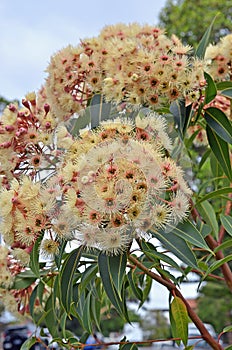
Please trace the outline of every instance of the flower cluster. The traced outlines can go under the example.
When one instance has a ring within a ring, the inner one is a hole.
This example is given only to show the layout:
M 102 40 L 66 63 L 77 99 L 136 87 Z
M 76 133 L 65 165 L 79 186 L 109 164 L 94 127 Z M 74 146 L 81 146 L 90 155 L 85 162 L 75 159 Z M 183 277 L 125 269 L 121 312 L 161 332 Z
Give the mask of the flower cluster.
M 209 45 L 206 50 L 205 57 L 207 61 L 206 71 L 212 76 L 215 81 L 221 81 L 230 80 L 232 75 L 232 33 L 220 39 L 219 43 L 215 45 Z
M 161 29 L 146 25 L 131 24 L 129 25 L 119 24 L 114 26 L 107 26 L 101 31 L 98 37 L 83 40 L 78 46 L 74 47 L 69 45 L 53 56 L 47 69 L 48 75 L 46 82 L 45 89 L 49 103 L 53 106 L 53 113 L 62 120 L 86 107 L 88 100 L 95 93 L 102 93 L 106 100 L 118 103 L 125 102 L 132 104 L 147 106 L 157 108 L 181 97 L 187 97 L 191 100 L 199 98 L 199 91 L 206 85 L 203 73 L 203 62 L 189 57 L 191 48 L 182 44 L 176 36 L 168 38 Z
M 35 181 L 22 173 L 1 190 L 0 195 L 1 206 L 0 213 L 2 218 L 1 227 L 5 242 L 17 252 L 18 257 L 24 264 L 28 264 L 30 251 L 39 237 L 44 236 L 41 245 L 41 251 L 46 256 L 55 255 L 58 251 L 60 242 L 64 239 L 69 240 L 77 239 L 80 243 L 90 247 L 96 247 L 108 253 L 118 253 L 126 248 L 136 236 L 142 235 L 151 228 L 165 228 L 171 225 L 175 225 L 181 220 L 185 218 L 188 210 L 188 196 L 190 192 L 183 178 L 182 170 L 168 155 L 172 147 L 171 142 L 166 131 L 166 123 L 163 117 L 151 112 L 146 115 L 139 111 L 135 119 L 118 118 L 102 122 L 98 128 L 90 130 L 83 130 L 78 138 L 73 138 L 64 126 L 58 127 L 56 135 L 56 143 L 58 147 L 65 146 L 63 153 L 61 151 L 55 174 L 51 174 L 44 184 L 40 181 Z M 37 175 L 42 168 L 38 167 Z
M 116 254 L 125 249 L 132 241 L 134 237 L 141 236 L 150 229 L 166 228 L 171 225 L 175 225 L 186 217 L 188 209 L 188 198 L 190 191 L 183 177 L 182 171 L 168 155 L 171 148 L 171 142 L 165 130 L 166 126 L 164 118 L 154 113 L 142 117 L 138 114 L 134 121 L 125 119 L 117 119 L 104 122 L 95 130 L 85 130 L 68 150 L 58 174 L 64 204 L 60 206 L 60 215 L 72 218 L 72 222 L 75 227 L 75 238 L 80 242 L 88 247 L 96 247 L 110 254 Z
M 27 288 L 22 291 L 7 290 L 13 287 L 14 280 L 14 276 L 15 276 L 22 271 L 23 267 L 18 261 L 16 257 L 17 253 L 17 248 L 14 252 L 14 257 L 7 247 L 3 246 L 0 246 L 0 264 L 1 268 L 0 283 L 0 297 L 1 301 L 7 308 L 7 310 L 19 317 L 20 314 L 24 313 L 24 308 L 21 303 L 22 299 L 25 301 L 25 296 L 28 295 L 27 300 L 28 302 L 32 289 L 31 287 Z M 29 303 L 28 305 L 28 311 L 29 309 Z
M 14 104 L 10 104 L 4 111 L 0 121 L 0 166 L 1 182 L 4 187 L 9 187 L 9 180 L 13 180 L 13 177 L 18 178 L 24 174 L 28 175 L 32 178 L 36 178 L 37 168 L 38 170 L 43 162 L 43 167 L 51 170 L 54 169 L 55 154 L 55 147 L 53 141 L 53 132 L 57 125 L 57 121 L 51 113 L 49 105 L 40 103 L 40 101 L 36 101 L 36 97 L 35 93 L 29 93 L 22 102 L 23 106 L 22 108 Z

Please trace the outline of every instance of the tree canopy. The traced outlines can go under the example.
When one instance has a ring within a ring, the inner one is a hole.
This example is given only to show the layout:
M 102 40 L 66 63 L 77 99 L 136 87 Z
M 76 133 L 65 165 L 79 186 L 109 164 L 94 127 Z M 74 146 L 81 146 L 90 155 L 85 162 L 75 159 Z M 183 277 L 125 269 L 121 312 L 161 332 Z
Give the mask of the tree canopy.
M 220 1 L 214 0 L 198 0 L 194 1 L 182 0 L 167 0 L 166 4 L 159 14 L 159 25 L 164 28 L 165 28 L 168 34 L 176 34 L 185 43 L 194 46 L 198 43 L 206 29 L 210 24 L 214 17 L 216 16 L 215 23 L 209 41 L 217 43 L 221 37 L 232 31 L 232 8 L 230 2 L 224 0 Z

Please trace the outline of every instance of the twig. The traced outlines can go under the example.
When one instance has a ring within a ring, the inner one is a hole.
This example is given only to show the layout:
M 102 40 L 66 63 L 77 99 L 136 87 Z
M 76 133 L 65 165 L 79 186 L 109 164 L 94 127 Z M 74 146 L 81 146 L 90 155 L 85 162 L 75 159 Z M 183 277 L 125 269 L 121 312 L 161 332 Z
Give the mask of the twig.
M 184 303 L 186 307 L 189 316 L 200 332 L 204 340 L 216 350 L 221 350 L 223 349 L 219 343 L 212 337 L 197 314 L 192 309 L 187 301 L 182 294 L 177 288 L 175 284 L 166 278 L 162 277 L 159 275 L 155 273 L 142 264 L 136 257 L 132 255 L 128 255 L 128 259 L 132 262 L 140 269 L 154 280 L 166 287 L 172 294 L 174 294 L 181 299 Z

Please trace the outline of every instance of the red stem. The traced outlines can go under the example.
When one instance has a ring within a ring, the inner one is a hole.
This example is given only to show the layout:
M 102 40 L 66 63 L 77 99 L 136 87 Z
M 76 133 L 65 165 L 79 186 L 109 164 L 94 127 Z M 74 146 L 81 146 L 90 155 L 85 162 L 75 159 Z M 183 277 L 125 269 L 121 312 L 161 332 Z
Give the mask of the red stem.
M 168 279 L 161 276 L 153 272 L 142 264 L 135 256 L 129 255 L 128 258 L 131 262 L 154 280 L 166 287 L 173 295 L 175 295 L 181 299 L 184 303 L 186 307 L 189 316 L 198 329 L 202 335 L 203 339 L 212 347 L 212 349 L 218 350 L 222 350 L 223 349 L 221 345 L 213 338 L 205 327 L 202 321 L 201 320 L 193 310 L 190 306 L 189 304 L 182 294 L 177 288 L 175 284 Z

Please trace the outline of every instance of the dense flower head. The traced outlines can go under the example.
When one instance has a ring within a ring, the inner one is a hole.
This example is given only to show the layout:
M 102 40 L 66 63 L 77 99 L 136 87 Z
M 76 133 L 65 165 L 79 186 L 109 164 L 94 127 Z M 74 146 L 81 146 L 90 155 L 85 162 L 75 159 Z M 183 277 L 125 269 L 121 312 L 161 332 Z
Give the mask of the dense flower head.
M 54 164 L 55 156 L 55 149 L 53 137 L 53 133 L 57 125 L 57 119 L 51 114 L 50 107 L 47 103 L 42 104 L 38 102 L 35 93 L 30 93 L 22 101 L 22 108 L 15 104 L 11 104 L 5 108 L 0 120 L 0 172 L 3 186 L 7 187 L 10 180 L 14 177 L 19 177 L 23 174 L 30 175 L 33 179 L 36 175 L 37 169 L 43 166 L 52 169 Z
M 188 210 L 188 197 L 191 192 L 184 180 L 182 170 L 169 156 L 172 146 L 166 130 L 166 124 L 164 118 L 154 113 L 150 113 L 145 116 L 139 112 L 135 119 L 118 118 L 102 122 L 98 128 L 81 132 L 79 138 L 75 140 L 75 146 L 68 149 L 60 170 L 57 175 L 59 179 L 63 198 L 59 213 L 66 217 L 71 217 L 75 231 L 74 236 L 80 243 L 90 247 L 96 247 L 110 254 L 116 254 L 126 249 L 131 243 L 133 238 L 141 236 L 150 229 L 168 229 L 169 225 L 175 225 L 186 217 Z
M 232 70 L 232 34 L 228 34 L 227 36 L 222 37 L 218 44 L 211 44 L 206 48 L 205 58 L 207 61 L 206 71 L 215 79 L 213 80 L 220 81 L 231 80 Z
M 45 87 L 48 100 L 51 105 L 56 116 L 62 120 L 86 107 L 88 100 L 95 93 L 102 93 L 107 101 L 113 101 L 117 103 L 124 101 L 132 105 L 150 106 L 154 109 L 171 102 L 178 98 L 188 96 L 191 100 L 193 95 L 199 96 L 191 92 L 200 90 L 206 85 L 203 73 L 203 62 L 190 58 L 189 52 L 191 48 L 183 45 L 177 37 L 168 38 L 162 29 L 146 25 L 142 26 L 134 23 L 129 25 L 121 24 L 105 27 L 97 37 L 82 40 L 76 47 L 70 45 L 60 51 L 53 56 L 47 69 L 48 75 Z

